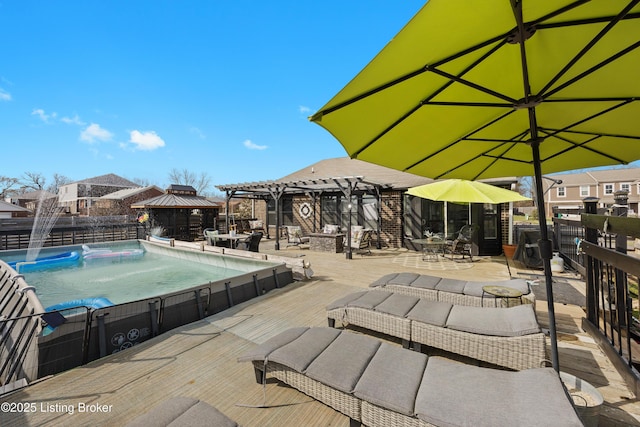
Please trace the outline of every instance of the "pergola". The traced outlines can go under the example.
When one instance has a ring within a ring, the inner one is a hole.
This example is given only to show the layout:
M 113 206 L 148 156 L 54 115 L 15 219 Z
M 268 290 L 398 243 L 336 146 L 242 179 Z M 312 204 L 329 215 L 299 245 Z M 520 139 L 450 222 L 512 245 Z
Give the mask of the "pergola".
M 223 185 L 216 186 L 219 190 L 224 191 L 226 195 L 227 213 L 229 209 L 229 202 L 231 198 L 250 198 L 266 200 L 274 199 L 276 208 L 276 230 L 280 231 L 280 221 L 281 199 L 284 195 L 305 194 L 312 200 L 314 222 L 313 220 L 314 233 L 316 225 L 316 215 L 315 208 L 317 200 L 323 193 L 341 192 L 349 201 L 354 193 L 366 193 L 376 196 L 378 213 L 377 218 L 377 231 L 378 239 L 376 247 L 380 248 L 381 214 L 381 190 L 386 189 L 392 189 L 391 185 L 369 180 L 362 176 L 342 176 L 337 177 L 305 179 L 288 181 L 268 181 Z M 352 259 L 351 244 L 351 233 L 347 233 L 347 250 L 346 255 L 347 259 Z M 279 237 L 280 233 L 276 232 L 275 250 L 280 250 Z M 349 229 L 351 229 L 351 215 L 349 215 Z M 227 228 L 229 228 L 229 217 L 227 216 Z

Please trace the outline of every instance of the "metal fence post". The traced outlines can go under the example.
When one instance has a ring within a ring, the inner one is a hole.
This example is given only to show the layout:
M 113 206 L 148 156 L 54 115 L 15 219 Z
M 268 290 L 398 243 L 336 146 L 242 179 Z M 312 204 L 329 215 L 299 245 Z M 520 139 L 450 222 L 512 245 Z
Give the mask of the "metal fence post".
M 587 283 L 586 290 L 587 314 L 587 319 L 596 326 L 598 323 L 597 315 L 598 299 L 598 290 L 597 286 L 599 274 L 599 268 L 592 258 L 593 257 L 587 255 L 585 258 L 585 263 Z M 594 197 L 590 197 L 583 199 L 585 214 L 597 214 L 597 206 L 599 199 Z M 597 244 L 598 234 L 597 229 L 587 228 L 585 226 L 585 240 L 590 243 Z
M 626 274 L 621 270 L 616 268 L 615 270 L 617 315 L 619 324 L 622 328 L 627 325 L 627 302 L 626 279 Z M 620 217 L 626 217 L 628 209 L 628 191 L 616 191 L 614 194 L 614 198 L 613 215 Z M 625 254 L 627 253 L 627 236 L 617 232 L 615 239 L 615 251 Z

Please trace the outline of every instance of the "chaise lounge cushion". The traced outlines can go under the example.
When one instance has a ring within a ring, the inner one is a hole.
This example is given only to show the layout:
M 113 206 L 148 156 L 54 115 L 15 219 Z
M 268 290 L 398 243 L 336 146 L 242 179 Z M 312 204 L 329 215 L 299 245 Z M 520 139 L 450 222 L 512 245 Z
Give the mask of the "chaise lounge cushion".
M 416 306 L 406 315 L 410 320 L 424 323 L 440 327 L 444 327 L 453 305 L 449 303 L 443 302 L 420 299 Z
M 380 347 L 364 372 L 354 391 L 354 396 L 384 408 L 410 416 L 414 414 L 415 401 L 417 392 L 427 363 L 427 356 L 421 353 L 406 350 L 389 344 L 383 343 Z
M 443 278 L 436 286 L 435 289 L 439 291 L 447 292 L 452 293 L 463 294 L 464 289 L 468 282 L 463 280 Z
M 365 368 L 380 346 L 381 342 L 369 336 L 359 335 L 352 337 L 340 335 L 309 365 L 306 371 L 307 376 L 331 387 L 346 393 L 352 393 Z
M 198 426 L 207 427 L 211 426 L 222 427 L 237 427 L 236 423 L 212 406 L 206 403 L 193 398 L 185 397 L 173 397 L 163 402 L 148 412 L 138 417 L 128 424 L 127 427 L 169 426 L 174 427 L 200 427 Z
M 379 304 L 375 306 L 375 311 L 401 317 L 405 317 L 415 306 L 421 299 L 415 297 L 399 294 L 384 292 L 372 291 L 378 293 L 384 293 L 389 296 Z
M 335 329 L 321 328 L 309 328 L 306 332 L 293 341 L 275 350 L 268 356 L 268 360 L 288 366 L 301 373 L 305 373 L 306 369 L 319 353 L 325 350 L 337 337 L 341 332 Z
M 306 327 L 299 327 L 295 328 L 291 328 L 271 338 L 261 345 L 245 353 L 237 361 L 265 360 L 273 351 L 282 347 L 285 345 L 294 341 L 306 332 L 310 328 Z
M 331 310 L 344 307 L 350 305 L 350 303 L 356 300 L 368 292 L 369 291 L 362 291 L 358 292 L 355 292 L 347 295 L 334 301 L 328 305 L 327 305 L 326 309 Z
M 492 308 L 453 306 L 446 323 L 446 327 L 451 329 L 478 334 L 496 336 L 503 336 L 507 337 L 528 335 L 540 332 L 540 328 L 537 322 L 534 310 L 532 304 L 526 304 L 507 308 Z
M 439 357 L 430 357 L 416 399 L 415 412 L 419 418 L 434 425 L 445 426 L 513 427 L 515 417 L 519 425 L 534 426 L 580 426 L 581 424 L 568 398 L 557 398 L 566 394 L 556 372 L 549 368 L 538 368 L 515 372 L 504 371 L 477 367 L 455 362 Z M 514 414 L 513 418 L 504 414 Z
M 414 287 L 426 289 L 435 289 L 438 284 L 443 279 L 435 276 L 425 275 L 421 275 L 417 278 L 411 284 L 411 286 Z

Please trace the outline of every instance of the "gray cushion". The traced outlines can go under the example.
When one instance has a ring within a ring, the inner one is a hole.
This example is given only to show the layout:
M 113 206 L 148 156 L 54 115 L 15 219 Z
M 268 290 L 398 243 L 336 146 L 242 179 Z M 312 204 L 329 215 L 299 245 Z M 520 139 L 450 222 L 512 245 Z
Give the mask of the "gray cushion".
M 185 426 L 210 426 L 233 427 L 238 425 L 212 406 L 206 403 L 190 397 L 174 397 L 164 401 L 146 413 L 138 417 L 128 424 L 127 427 L 170 426 L 174 427 Z
M 384 301 L 392 295 L 392 294 L 388 292 L 382 291 L 373 290 L 373 291 L 366 292 L 356 299 L 348 303 L 348 306 L 355 307 L 359 307 L 368 309 L 372 309 Z
M 418 303 L 419 299 L 415 297 L 401 294 L 388 293 L 389 297 L 375 307 L 375 311 L 392 315 L 401 317 L 405 317 L 410 310 Z
M 436 289 L 437 284 L 443 279 L 435 276 L 425 275 L 420 275 L 416 280 L 412 282 L 411 286 L 419 288 L 430 289 Z
M 447 319 L 452 308 L 452 304 L 445 302 L 433 301 L 421 299 L 411 311 L 407 314 L 407 318 L 411 319 L 412 321 L 416 321 L 441 327 L 445 326 Z
M 368 286 L 373 287 L 385 286 L 389 281 L 390 280 L 394 278 L 399 274 L 397 273 L 392 273 L 385 275 L 375 281 Z
M 407 350 L 399 347 L 383 343 L 375 354 L 355 388 L 354 395 L 359 398 L 384 408 L 411 416 L 414 412 L 416 394 L 422 378 L 423 372 L 427 364 L 427 356 L 421 353 Z
M 443 278 L 436 286 L 437 290 L 445 292 L 456 293 L 462 294 L 467 282 L 462 280 Z
M 532 304 L 526 304 L 508 308 L 491 308 L 456 306 L 453 307 L 447 321 L 446 325 L 448 328 L 477 334 L 497 336 L 521 336 L 540 332 L 540 328 L 538 324 Z
M 418 418 L 435 425 L 446 427 L 451 426 L 510 427 L 519 425 L 534 426 L 583 426 L 573 408 L 556 372 L 550 368 L 530 369 L 517 372 L 504 371 L 478 367 L 450 361 L 439 357 L 430 357 L 416 398 L 415 411 Z
M 306 327 L 298 327 L 289 329 L 275 336 L 261 344 L 249 350 L 237 359 L 238 362 L 251 361 L 260 361 L 264 360 L 275 350 L 293 341 L 306 332 L 310 328 Z
M 525 280 L 521 279 L 510 279 L 512 280 L 494 281 L 473 281 L 467 282 L 463 292 L 465 295 L 482 297 L 482 288 L 485 286 L 502 286 L 512 288 L 520 291 L 524 295 L 528 294 L 530 290 L 529 286 Z M 493 296 L 485 293 L 484 297 L 494 298 Z
M 330 303 L 326 308 L 327 310 L 331 310 L 344 307 L 354 300 L 358 299 L 363 295 L 369 291 L 360 291 L 362 292 L 357 292 L 349 294 Z
M 333 388 L 348 393 L 352 393 L 356 384 L 370 361 L 380 346 L 380 341 L 368 336 L 343 332 L 309 365 L 306 371 L 307 376 Z
M 309 364 L 337 338 L 341 331 L 333 328 L 309 328 L 307 331 L 295 340 L 275 350 L 268 356 L 268 360 L 274 362 L 287 366 L 299 372 L 304 373 Z
M 419 276 L 419 274 L 404 272 L 406 273 L 400 273 L 398 274 L 393 278 L 388 281 L 388 284 L 400 285 L 404 285 L 408 286 L 412 284 Z

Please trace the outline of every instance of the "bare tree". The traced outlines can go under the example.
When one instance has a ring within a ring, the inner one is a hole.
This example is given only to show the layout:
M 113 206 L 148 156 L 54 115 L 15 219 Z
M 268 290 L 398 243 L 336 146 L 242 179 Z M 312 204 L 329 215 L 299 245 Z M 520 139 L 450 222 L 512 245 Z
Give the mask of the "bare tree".
M 16 192 L 19 181 L 17 178 L 12 178 L 0 175 L 0 197 L 3 201 L 7 197 Z
M 194 187 L 199 195 L 204 195 L 208 190 L 211 184 L 211 178 L 204 172 L 200 173 L 199 175 L 186 169 L 179 170 L 174 168 L 169 173 L 169 179 L 171 183 L 181 185 L 188 185 Z
M 46 178 L 41 173 L 35 172 L 25 172 L 20 182 L 23 191 L 33 190 L 34 191 L 42 190 L 46 183 Z
M 61 186 L 66 185 L 74 181 L 71 180 L 71 179 L 65 176 L 60 174 L 54 173 L 53 178 L 53 183 L 51 184 L 47 187 L 47 191 L 54 194 L 57 194 L 60 187 Z

